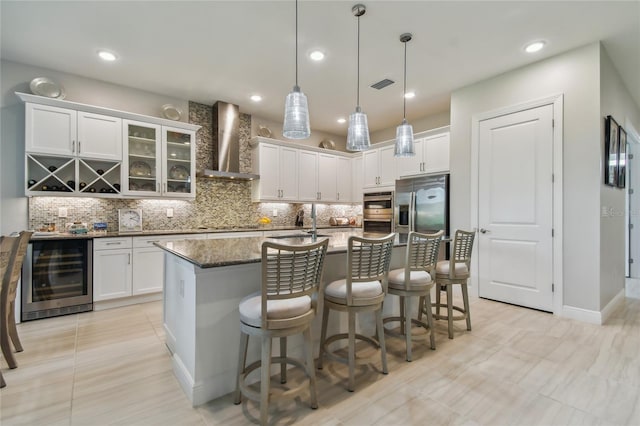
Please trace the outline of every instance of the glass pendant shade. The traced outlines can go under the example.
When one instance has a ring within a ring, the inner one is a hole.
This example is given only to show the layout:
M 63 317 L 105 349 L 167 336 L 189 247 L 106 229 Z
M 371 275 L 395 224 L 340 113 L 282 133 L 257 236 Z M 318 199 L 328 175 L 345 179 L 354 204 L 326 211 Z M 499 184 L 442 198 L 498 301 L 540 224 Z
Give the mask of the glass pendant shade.
M 300 91 L 300 88 L 296 85 L 290 93 L 286 96 L 283 129 L 283 136 L 290 139 L 307 139 L 310 135 L 310 128 L 308 104 L 306 95 Z
M 402 124 L 398 126 L 396 130 L 395 155 L 397 157 L 411 157 L 415 155 L 414 146 L 413 130 L 412 125 L 408 124 L 406 120 L 403 120 Z
M 366 114 L 361 111 L 360 107 L 357 107 L 355 112 L 350 115 L 349 119 L 349 123 L 346 148 L 350 151 L 364 151 L 370 149 L 370 141 L 367 117 Z

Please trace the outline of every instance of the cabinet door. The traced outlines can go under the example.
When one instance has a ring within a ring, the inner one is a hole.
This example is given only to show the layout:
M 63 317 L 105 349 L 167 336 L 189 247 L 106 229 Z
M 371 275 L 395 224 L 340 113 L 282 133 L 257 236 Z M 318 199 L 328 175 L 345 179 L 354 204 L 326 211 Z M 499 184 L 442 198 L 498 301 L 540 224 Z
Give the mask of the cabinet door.
M 379 171 L 379 154 L 378 150 L 374 149 L 373 150 L 365 151 L 363 154 L 363 188 L 369 188 L 375 187 L 378 185 Z
M 338 201 L 337 176 L 337 157 L 333 155 L 321 153 L 318 156 L 318 190 L 321 201 Z
M 77 115 L 77 154 L 84 158 L 102 159 L 122 161 L 122 119 L 120 118 L 79 111 Z
M 123 134 L 125 151 L 123 165 L 123 193 L 128 195 L 145 196 L 160 196 L 161 154 L 161 126 L 142 122 L 123 120 Z
M 27 152 L 35 153 L 64 155 L 68 156 L 75 155 L 76 139 L 77 131 L 76 125 L 77 115 L 76 111 L 63 108 L 27 103 L 26 105 L 25 128 L 25 147 Z
M 353 186 L 352 199 L 354 203 L 359 203 L 363 201 L 363 158 L 364 157 L 360 156 L 352 159 L 353 173 Z
M 385 147 L 379 148 L 379 181 L 378 179 L 379 186 L 394 186 L 396 177 L 395 164 L 395 156 L 394 158 L 395 146 L 391 145 Z
M 131 249 L 116 249 L 112 250 L 94 250 L 93 267 L 93 297 L 94 301 L 98 301 L 130 296 L 132 293 L 132 253 Z
M 252 157 L 254 164 L 252 164 L 254 172 L 260 175 L 260 179 L 252 181 L 252 199 L 255 201 L 266 199 L 276 200 L 280 198 L 280 186 L 279 182 L 280 176 L 280 147 L 268 144 L 260 143 L 256 149 L 258 155 Z
M 430 138 L 426 139 L 425 152 L 425 163 L 424 168 L 426 173 L 443 172 L 449 171 L 450 134 L 449 132 Z
M 298 160 L 298 177 L 299 181 L 298 200 L 314 202 L 319 200 L 318 177 L 318 153 L 304 150 L 300 150 Z
M 425 140 L 423 139 L 414 139 L 414 149 L 415 155 L 412 157 L 402 157 L 396 158 L 396 169 L 399 177 L 418 175 L 424 173 L 423 166 L 423 155 Z
M 298 199 L 298 150 L 287 147 L 280 147 L 279 178 L 281 193 L 280 200 L 295 201 Z
M 145 248 L 135 248 L 133 251 L 132 294 L 135 295 L 158 292 L 162 292 L 164 277 L 164 250 L 157 247 L 149 247 Z
M 194 198 L 196 189 L 195 162 L 195 132 L 162 126 L 162 191 L 163 195 L 173 198 Z
M 337 157 L 337 161 L 336 182 L 337 190 L 336 201 L 349 203 L 357 201 L 353 199 L 353 182 L 352 159 L 343 157 Z

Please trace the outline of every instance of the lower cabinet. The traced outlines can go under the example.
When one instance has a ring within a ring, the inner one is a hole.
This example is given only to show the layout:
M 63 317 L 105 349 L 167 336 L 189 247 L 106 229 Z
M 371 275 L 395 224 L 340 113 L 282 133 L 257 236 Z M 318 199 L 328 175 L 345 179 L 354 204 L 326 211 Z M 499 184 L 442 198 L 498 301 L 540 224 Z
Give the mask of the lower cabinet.
M 164 251 L 154 245 L 155 242 L 188 239 L 205 239 L 207 234 L 179 234 L 181 235 L 103 238 L 95 239 L 93 258 L 94 265 L 93 280 L 93 301 L 101 301 L 154 293 L 162 292 L 164 277 Z
M 132 294 L 132 237 L 95 239 L 93 247 L 94 248 L 93 259 L 93 301 L 99 301 L 131 296 Z

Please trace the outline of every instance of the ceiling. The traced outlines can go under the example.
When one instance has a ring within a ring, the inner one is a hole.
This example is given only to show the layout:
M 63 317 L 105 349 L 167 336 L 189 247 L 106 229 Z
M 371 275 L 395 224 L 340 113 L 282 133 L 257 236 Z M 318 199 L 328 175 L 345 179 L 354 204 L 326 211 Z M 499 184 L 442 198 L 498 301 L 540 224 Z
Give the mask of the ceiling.
M 1 59 L 53 69 L 170 96 L 210 104 L 220 99 L 240 105 L 241 111 L 281 122 L 285 97 L 295 83 L 295 8 L 293 1 L 83 1 L 1 1 Z M 384 1 L 366 0 L 367 13 L 361 18 L 360 104 L 368 116 L 371 131 L 392 127 L 402 121 L 403 46 L 398 36 L 411 31 L 414 39 L 408 43 L 407 89 L 416 92 L 416 97 L 407 101 L 408 121 L 449 110 L 450 93 L 455 89 L 601 39 L 636 102 L 640 105 L 640 1 L 587 1 Z M 309 98 L 311 128 L 345 136 L 347 124 L 337 124 L 337 117 L 348 117 L 356 105 L 356 19 L 350 11 L 356 1 L 299 1 L 299 85 Z M 95 53 L 102 47 L 114 51 L 120 58 L 114 63 L 103 63 Z M 547 47 L 534 55 L 522 51 L 527 42 L 543 39 Z M 368 86 L 386 77 L 397 83 L 378 91 Z M 307 54 L 318 47 L 327 55 L 322 62 L 312 62 Z M 248 100 L 251 94 L 263 95 L 260 104 Z

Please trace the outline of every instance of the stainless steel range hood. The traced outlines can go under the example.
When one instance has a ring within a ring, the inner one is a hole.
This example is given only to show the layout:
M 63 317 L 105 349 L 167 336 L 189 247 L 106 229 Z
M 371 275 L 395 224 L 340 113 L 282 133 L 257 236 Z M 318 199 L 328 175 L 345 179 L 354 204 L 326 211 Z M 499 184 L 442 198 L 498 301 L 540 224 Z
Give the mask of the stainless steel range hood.
M 240 120 L 239 107 L 229 103 L 218 101 L 213 106 L 213 112 L 212 133 L 214 153 L 213 164 L 213 169 L 204 169 L 200 176 L 209 178 L 213 178 L 237 180 L 250 180 L 259 179 L 259 175 L 248 173 L 241 173 L 239 155 L 240 151 L 239 140 L 239 125 Z

